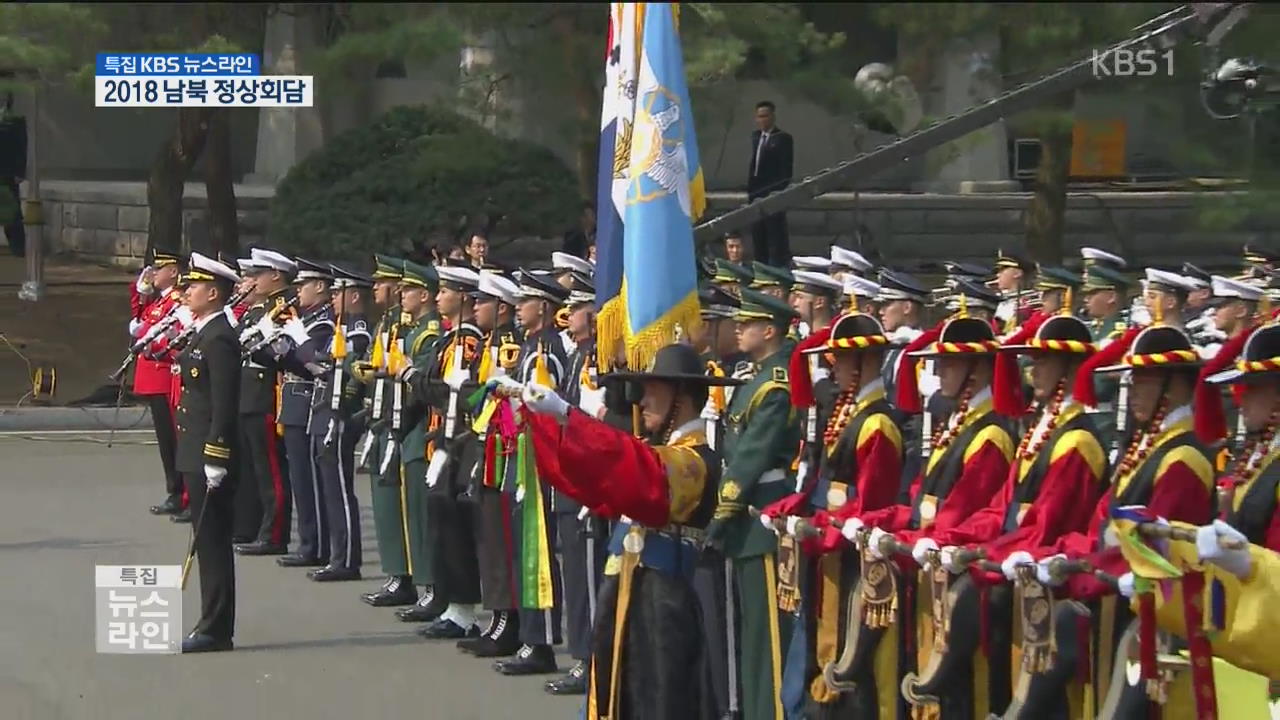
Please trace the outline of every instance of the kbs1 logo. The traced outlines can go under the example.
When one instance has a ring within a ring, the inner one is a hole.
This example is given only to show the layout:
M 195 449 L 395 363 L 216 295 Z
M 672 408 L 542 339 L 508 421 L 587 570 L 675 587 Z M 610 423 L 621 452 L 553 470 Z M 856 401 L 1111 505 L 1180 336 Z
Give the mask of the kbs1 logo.
M 1115 77 L 1151 77 L 1163 73 L 1171 77 L 1173 73 L 1173 50 L 1161 52 L 1150 48 L 1134 50 L 1119 49 L 1099 51 L 1095 49 L 1092 56 L 1092 71 L 1095 79 Z

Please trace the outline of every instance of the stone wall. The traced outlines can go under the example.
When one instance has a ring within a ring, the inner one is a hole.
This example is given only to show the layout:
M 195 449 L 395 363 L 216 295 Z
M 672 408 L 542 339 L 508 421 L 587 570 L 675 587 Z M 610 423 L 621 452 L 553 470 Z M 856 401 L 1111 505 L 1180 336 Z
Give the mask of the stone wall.
M 45 221 L 44 236 L 51 252 L 58 254 L 70 254 L 87 261 L 139 267 L 145 254 L 149 216 L 145 184 L 127 182 L 47 181 L 41 184 Z M 235 186 L 241 243 L 263 242 L 265 238 L 269 204 L 273 191 L 271 187 Z M 184 195 L 182 251 L 207 250 L 207 200 L 202 184 L 188 184 Z M 24 187 L 21 194 L 28 198 L 28 189 Z
M 1022 247 L 1029 194 L 962 194 L 829 193 L 787 213 L 794 254 L 826 254 L 831 243 L 858 248 L 889 263 L 902 265 L 946 259 L 987 261 L 999 247 Z M 1280 246 L 1280 227 L 1251 222 L 1235 230 L 1214 232 L 1198 229 L 1204 192 L 1072 192 L 1066 215 L 1066 253 L 1071 258 L 1080 246 L 1094 246 L 1117 251 L 1138 265 L 1171 264 L 1187 260 L 1212 267 L 1237 266 L 1241 245 L 1256 240 Z M 148 211 L 143 183 L 51 181 L 42 185 L 47 223 L 46 236 L 53 252 L 73 254 L 86 260 L 137 267 L 146 248 Z M 265 241 L 271 186 L 236 186 L 241 244 Z M 187 185 L 183 215 L 183 251 L 207 249 L 206 201 L 202 184 Z M 495 237 L 495 248 L 511 262 L 530 262 L 559 247 L 556 240 L 525 238 L 508 244 Z M 746 201 L 742 193 L 710 193 L 708 216 L 718 215 Z
M 1000 247 L 1024 247 L 1026 213 L 1031 203 L 1030 194 L 968 194 L 828 193 L 787 214 L 793 254 L 824 254 L 832 242 L 877 254 L 887 263 L 902 264 L 947 259 L 988 261 Z M 1093 246 L 1118 252 L 1138 265 L 1169 265 L 1187 260 L 1212 267 L 1238 267 L 1240 246 L 1254 240 L 1280 246 L 1280 227 L 1252 220 L 1231 231 L 1207 231 L 1199 228 L 1203 204 L 1216 194 L 1191 192 L 1124 192 L 1102 191 L 1070 193 L 1065 220 L 1065 256 L 1076 257 L 1080 246 Z M 708 216 L 716 216 L 745 202 L 745 193 L 714 193 L 709 199 Z

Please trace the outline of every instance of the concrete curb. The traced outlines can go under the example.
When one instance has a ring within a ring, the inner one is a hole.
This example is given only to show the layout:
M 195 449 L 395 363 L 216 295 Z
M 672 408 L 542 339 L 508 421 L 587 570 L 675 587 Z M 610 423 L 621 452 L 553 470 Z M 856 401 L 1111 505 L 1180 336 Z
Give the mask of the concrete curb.
M 123 406 L 118 411 L 113 407 L 38 407 L 0 408 L 0 432 L 77 431 L 105 431 L 113 428 L 118 431 L 125 430 L 150 429 L 152 425 L 148 408 L 140 406 Z

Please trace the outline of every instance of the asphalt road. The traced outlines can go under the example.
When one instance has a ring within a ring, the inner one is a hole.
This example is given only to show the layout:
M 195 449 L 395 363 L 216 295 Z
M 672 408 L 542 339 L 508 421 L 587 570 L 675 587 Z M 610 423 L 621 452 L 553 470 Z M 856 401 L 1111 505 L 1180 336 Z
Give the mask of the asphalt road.
M 273 558 L 242 558 L 237 565 L 238 604 L 235 652 L 189 656 L 99 655 L 95 650 L 93 565 L 181 564 L 190 529 L 150 515 L 146 507 L 162 499 L 163 484 L 154 446 L 136 445 L 146 434 L 116 435 L 116 446 L 67 440 L 39 441 L 0 435 L 0 709 L 0 715 L 11 720 L 160 719 L 421 717 L 460 720 L 519 717 L 523 720 L 578 718 L 580 699 L 551 697 L 540 688 L 546 678 L 506 678 L 490 670 L 490 662 L 459 653 L 451 643 L 434 643 L 418 637 L 388 609 L 368 608 L 357 596 L 381 583 L 368 504 L 368 480 L 362 475 L 357 485 L 363 503 L 366 577 L 362 582 L 317 584 L 305 579 L 304 570 L 277 568 Z M 198 577 L 194 572 L 183 601 L 188 627 L 199 614 Z

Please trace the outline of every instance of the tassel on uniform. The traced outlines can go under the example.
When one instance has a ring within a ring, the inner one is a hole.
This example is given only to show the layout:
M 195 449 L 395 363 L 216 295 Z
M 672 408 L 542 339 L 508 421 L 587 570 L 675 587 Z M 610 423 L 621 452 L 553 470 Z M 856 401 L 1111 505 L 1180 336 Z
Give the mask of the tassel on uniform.
M 1118 363 L 1128 351 L 1136 337 L 1143 329 L 1137 326 L 1128 329 L 1125 333 L 1085 360 L 1078 369 L 1072 393 L 1076 400 L 1089 407 L 1096 407 L 1098 403 L 1094 385 L 1093 371 L 1098 368 Z
M 1204 443 L 1212 445 L 1227 437 L 1228 433 L 1220 388 L 1206 382 L 1206 378 L 1229 368 L 1236 360 L 1255 329 L 1253 328 L 1227 340 L 1220 348 L 1216 355 L 1205 363 L 1200 369 L 1194 393 L 1194 427 L 1197 437 Z
M 824 345 L 829 339 L 834 322 L 829 325 L 814 332 L 807 338 L 799 343 L 792 352 L 789 362 L 789 374 L 792 405 L 798 408 L 807 408 L 813 406 L 815 402 L 812 381 L 810 374 L 808 356 L 801 351 Z
M 904 347 L 898 359 L 896 405 L 905 412 L 914 414 L 922 411 L 922 407 L 916 370 L 920 359 L 911 357 L 911 353 L 925 348 L 938 340 L 944 323 L 939 324 L 923 333 Z

